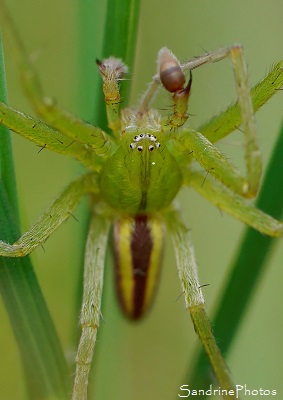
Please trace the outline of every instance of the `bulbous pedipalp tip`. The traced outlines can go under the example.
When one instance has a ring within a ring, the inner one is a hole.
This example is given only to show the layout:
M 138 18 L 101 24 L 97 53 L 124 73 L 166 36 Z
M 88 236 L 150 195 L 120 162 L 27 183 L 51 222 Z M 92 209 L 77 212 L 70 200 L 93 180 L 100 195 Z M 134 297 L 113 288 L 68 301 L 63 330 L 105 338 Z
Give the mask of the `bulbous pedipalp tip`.
M 172 93 L 183 89 L 185 82 L 185 76 L 180 65 L 180 64 L 174 54 L 170 50 L 165 47 L 160 49 L 158 56 L 158 72 L 162 83 L 166 90 Z

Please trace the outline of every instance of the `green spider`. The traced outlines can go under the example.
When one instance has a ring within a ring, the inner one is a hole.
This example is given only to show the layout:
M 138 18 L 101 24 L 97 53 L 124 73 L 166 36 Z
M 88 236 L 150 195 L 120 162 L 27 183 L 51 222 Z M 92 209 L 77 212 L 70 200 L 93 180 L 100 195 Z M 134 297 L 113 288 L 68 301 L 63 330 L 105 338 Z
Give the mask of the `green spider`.
M 145 314 L 152 302 L 162 256 L 164 231 L 166 227 L 172 236 L 179 274 L 187 308 L 190 312 L 195 327 L 222 387 L 229 387 L 229 375 L 215 342 L 204 309 L 204 300 L 198 279 L 195 259 L 188 231 L 173 203 L 176 196 L 182 186 L 191 186 L 218 207 L 261 232 L 271 236 L 283 236 L 283 224 L 257 209 L 247 200 L 256 196 L 261 178 L 261 157 L 255 135 L 254 112 L 283 85 L 283 63 L 276 64 L 268 76 L 250 92 L 241 46 L 236 45 L 208 53 L 181 64 L 167 48 L 162 48 L 158 55 L 158 71 L 137 108 L 120 110 L 119 82 L 128 70 L 121 60 L 111 57 L 98 63 L 103 85 L 108 123 L 112 135 L 67 113 L 43 95 L 36 72 L 26 56 L 18 39 L 13 37 L 20 56 L 20 65 L 24 87 L 37 113 L 44 121 L 27 116 L 0 102 L 0 123 L 46 149 L 76 157 L 89 171 L 67 187 L 63 192 L 26 233 L 14 245 L 0 241 L 0 255 L 7 257 L 23 257 L 45 242 L 60 224 L 68 218 L 84 195 L 91 194 L 93 210 L 86 246 L 84 288 L 81 318 L 82 333 L 76 360 L 77 364 L 73 394 L 73 399 L 86 399 L 88 378 L 99 323 L 105 254 L 108 240 L 112 235 L 115 264 L 116 286 L 121 307 L 128 318 L 136 319 Z M 230 57 L 234 71 L 238 102 L 200 128 L 199 133 L 186 126 L 188 101 L 192 80 L 192 70 L 208 63 L 219 61 Z M 245 145 L 246 176 L 241 175 L 213 144 L 240 126 L 244 133 Z M 150 103 L 160 84 L 172 95 L 173 112 L 164 119 L 154 110 L 150 109 Z M 190 78 L 186 81 L 184 71 L 190 71 Z

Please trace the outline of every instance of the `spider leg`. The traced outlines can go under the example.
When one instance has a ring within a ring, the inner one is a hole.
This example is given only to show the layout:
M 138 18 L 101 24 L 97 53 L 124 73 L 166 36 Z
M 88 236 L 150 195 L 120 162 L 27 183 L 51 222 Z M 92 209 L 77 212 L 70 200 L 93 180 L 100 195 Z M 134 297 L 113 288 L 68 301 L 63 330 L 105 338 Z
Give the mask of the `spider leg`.
M 92 219 L 86 244 L 85 257 L 84 282 L 83 300 L 80 320 L 82 331 L 76 358 L 76 369 L 72 400 L 87 400 L 87 395 L 88 379 L 95 345 L 97 332 L 101 315 L 101 301 L 103 280 L 105 256 L 107 244 L 107 240 L 110 226 L 110 221 L 104 217 L 95 214 Z
M 208 62 L 218 61 L 225 57 L 230 57 L 233 63 L 238 97 L 238 103 L 232 106 L 225 112 L 211 121 L 208 125 L 200 128 L 204 135 L 200 133 L 187 129 L 180 132 L 172 132 L 171 135 L 174 139 L 177 145 L 177 149 L 181 153 L 185 151 L 191 153 L 196 160 L 212 175 L 230 189 L 236 193 L 248 198 L 254 197 L 257 193 L 260 181 L 262 166 L 260 153 L 256 139 L 253 109 L 252 102 L 258 108 L 282 86 L 283 78 L 283 73 L 282 62 L 278 63 L 267 77 L 258 85 L 253 90 L 251 99 L 248 85 L 246 69 L 243 58 L 241 46 L 232 46 L 232 47 L 207 54 L 194 60 L 194 66 L 188 63 L 187 67 L 195 68 Z M 232 165 L 207 138 L 210 138 L 214 142 L 218 140 L 240 125 L 242 122 L 245 138 L 245 149 L 246 177 L 242 176 Z
M 214 117 L 196 130 L 200 132 L 209 140 L 213 143 L 221 139 L 240 126 L 242 122 L 238 101 L 225 111 Z M 259 83 L 251 89 L 251 98 L 254 111 L 256 111 L 265 103 L 282 87 L 283 81 L 283 62 L 281 61 L 275 64 L 267 76 Z M 221 49 L 216 51 L 210 52 L 183 63 L 179 64 L 184 72 L 188 70 L 190 71 L 203 65 L 206 64 L 219 61 L 227 56 L 227 49 Z M 147 111 L 161 83 L 159 73 L 153 76 L 152 80 L 142 98 L 139 106 L 138 111 L 142 113 Z
M 27 55 L 18 33 L 3 2 L 0 7 L 0 19 L 1 25 L 15 51 L 16 59 L 19 65 L 22 83 L 24 89 L 36 113 L 50 125 L 58 130 L 64 135 L 85 145 L 87 145 L 98 155 L 106 159 L 113 150 L 115 145 L 111 138 L 99 128 L 85 122 L 62 109 L 51 99 L 45 96 L 37 73 L 31 61 Z
M 30 253 L 39 245 L 45 242 L 50 235 L 68 218 L 83 196 L 87 193 L 98 193 L 98 186 L 95 174 L 86 174 L 70 184 L 63 192 L 32 226 L 29 230 L 20 237 L 20 239 L 13 244 L 10 244 L 0 241 L 0 256 L 9 257 L 22 257 Z
M 283 224 L 257 208 L 244 198 L 234 193 L 209 176 L 206 177 L 205 182 L 203 179 L 203 175 L 197 172 L 189 173 L 188 181 L 188 185 L 193 186 L 195 190 L 218 207 L 234 217 L 266 235 L 276 237 L 283 236 Z
M 214 143 L 228 135 L 231 132 L 240 127 L 242 121 L 238 101 L 229 107 L 223 112 L 217 115 L 197 129 L 197 131 L 202 133 L 211 143 Z M 283 62 L 281 61 L 275 64 L 267 76 L 260 82 L 251 89 L 251 97 L 253 108 L 255 112 L 264 104 L 276 93 L 279 91 L 283 84 Z
M 183 154 L 187 153 L 192 155 L 206 171 L 233 191 L 245 197 L 252 197 L 253 193 L 250 193 L 248 180 L 239 173 L 236 169 L 224 156 L 219 150 L 202 135 L 198 132 L 194 131 L 191 129 L 186 129 L 176 134 L 174 139 L 176 154 Z
M 233 390 L 234 386 L 231 380 L 229 371 L 215 340 L 210 322 L 204 308 L 204 300 L 197 274 L 197 266 L 190 237 L 190 232 L 183 224 L 178 213 L 174 210 L 170 210 L 165 214 L 166 224 L 171 234 L 175 253 L 179 276 L 185 299 L 186 308 L 190 313 L 195 329 L 209 358 L 216 377 L 220 386 L 228 390 Z
M 223 182 L 227 182 L 227 186 L 231 186 L 236 192 L 241 194 L 246 197 L 254 197 L 257 193 L 260 182 L 262 167 L 261 155 L 259 149 L 256 137 L 256 131 L 254 119 L 254 113 L 251 99 L 246 66 L 244 60 L 242 48 L 238 44 L 224 49 L 220 49 L 196 58 L 193 65 L 183 65 L 183 69 L 187 68 L 190 69 L 199 67 L 207 63 L 219 61 L 225 58 L 230 58 L 232 62 L 236 84 L 236 88 L 242 124 L 245 140 L 245 152 L 246 178 L 239 177 L 239 187 L 235 181 L 237 174 L 230 168 L 228 180 L 223 174 L 223 169 L 220 176 Z M 215 155 L 217 162 L 222 162 L 208 141 L 204 140 L 201 136 L 193 134 L 194 138 L 194 143 L 200 148 L 190 148 L 194 152 L 194 156 L 200 162 L 207 158 L 206 154 L 210 157 Z M 185 147 L 189 146 L 190 138 L 186 140 L 184 136 L 184 132 L 181 132 L 180 137 L 175 132 L 172 136 L 177 140 L 181 140 Z M 217 166 L 212 164 L 210 166 L 206 165 L 206 169 L 213 174 L 212 169 Z M 218 172 L 215 172 L 215 176 L 219 179 Z M 224 161 L 225 169 L 229 166 Z M 188 135 L 191 136 L 191 131 Z
M 239 46 L 234 46 L 227 50 L 227 56 L 230 56 L 233 65 L 238 99 L 242 120 L 242 125 L 245 137 L 245 151 L 246 173 L 248 187 L 247 191 L 248 195 L 255 196 L 257 193 L 259 187 L 262 171 L 262 162 L 256 136 L 256 130 L 254 118 L 254 113 L 250 95 L 246 65 L 244 61 L 242 48 Z
M 0 102 L 0 123 L 17 133 L 35 143 L 39 146 L 61 154 L 69 155 L 77 159 L 90 169 L 94 169 L 100 165 L 101 165 L 101 158 L 84 145 L 64 135 L 59 131 L 40 120 L 26 115 L 15 110 L 5 104 Z

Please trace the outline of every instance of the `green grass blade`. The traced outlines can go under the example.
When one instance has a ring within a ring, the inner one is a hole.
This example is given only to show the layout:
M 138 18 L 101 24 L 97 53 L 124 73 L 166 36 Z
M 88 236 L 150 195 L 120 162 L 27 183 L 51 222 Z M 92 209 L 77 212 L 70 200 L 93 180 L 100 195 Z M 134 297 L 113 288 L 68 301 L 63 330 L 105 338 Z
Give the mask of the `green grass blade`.
M 114 0 L 108 0 L 107 5 L 104 29 L 101 50 L 99 56 L 102 59 L 110 56 L 114 56 L 122 59 L 132 72 L 133 63 L 135 51 L 137 33 L 139 9 L 139 0 L 123 0 L 118 2 Z M 101 83 L 100 82 L 99 89 L 96 91 L 95 100 L 96 105 L 93 120 L 98 126 L 107 131 L 107 125 L 104 100 Z M 121 90 L 121 97 L 123 105 L 127 104 L 129 97 L 131 84 L 130 80 L 122 81 Z
M 0 289 L 18 345 L 25 375 L 29 398 L 34 399 L 65 399 L 68 392 L 68 373 L 64 357 L 52 322 L 30 262 L 28 257 L 21 259 L 11 259 L 0 257 Z M 0 127 L 0 174 L 0 217 L 1 239 L 12 242 L 19 238 L 19 232 L 16 188 L 9 132 L 4 127 Z M 6 92 L 5 88 L 2 43 L 1 44 L 1 87 L 1 100 L 6 101 Z
M 263 271 L 267 266 L 266 262 L 274 244 L 279 240 L 264 236 L 251 228 L 247 228 L 240 244 L 238 252 L 231 270 L 231 274 L 221 298 L 213 320 L 214 331 L 223 353 L 227 353 L 231 346 L 240 324 L 259 279 Z M 283 143 L 283 125 L 282 125 L 265 177 L 260 194 L 256 203 L 257 207 L 269 214 L 278 219 L 282 218 L 283 212 L 283 184 L 282 165 Z M 194 387 L 204 388 L 210 384 L 210 369 L 205 355 L 202 350 L 198 356 L 193 373 L 188 380 L 194 383 Z M 239 287 L 241 294 L 239 297 Z
M 18 205 L 16 191 L 16 183 L 14 171 L 13 166 L 13 159 L 12 152 L 11 141 L 8 129 L 1 125 L 0 128 L 1 139 L 0 142 L 0 175 L 7 192 L 8 197 L 11 204 L 14 210 L 14 217 L 18 223 L 19 221 L 19 215 L 15 213 L 17 213 Z M 6 87 L 5 71 L 4 66 L 4 57 L 3 52 L 2 41 L 0 37 L 1 42 L 0 45 L 0 92 L 1 100 L 6 103 L 7 102 Z
M 84 1 L 78 1 L 76 8 L 77 10 L 77 29 L 78 33 L 76 47 L 77 76 L 76 78 L 78 82 L 76 90 L 78 100 L 75 105 L 78 110 L 79 115 L 84 119 L 99 126 L 99 122 L 94 119 L 94 113 L 96 116 L 96 106 L 95 99 L 100 89 L 97 84 L 101 81 L 96 64 L 96 58 L 101 57 L 102 39 L 104 30 L 106 6 L 103 2 L 96 2 L 92 0 L 86 0 Z
M 114 56 L 122 59 L 129 67 L 131 72 L 132 72 L 134 58 L 135 52 L 138 23 L 139 9 L 139 0 L 123 0 L 118 2 L 114 0 L 109 0 L 108 3 L 105 28 L 103 43 L 103 57 Z M 123 82 L 121 99 L 126 103 L 128 102 L 129 98 L 130 85 L 131 81 L 129 80 Z

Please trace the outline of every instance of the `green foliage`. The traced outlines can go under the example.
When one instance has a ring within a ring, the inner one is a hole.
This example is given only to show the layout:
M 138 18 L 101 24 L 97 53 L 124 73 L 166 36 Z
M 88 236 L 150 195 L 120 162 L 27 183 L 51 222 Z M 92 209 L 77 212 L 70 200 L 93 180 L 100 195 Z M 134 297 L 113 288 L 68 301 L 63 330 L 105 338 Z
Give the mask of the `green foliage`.
M 32 267 L 28 257 L 15 260 L 1 257 L 0 262 L 0 290 L 7 309 L 12 327 L 18 344 L 24 371 L 29 399 L 50 398 L 64 400 L 69 390 L 69 375 L 62 349 L 59 343 L 58 338 Z M 0 205 L 1 239 L 8 241 L 15 241 L 20 235 L 17 206 L 16 187 L 12 159 L 10 137 L 7 129 L 1 125 L 0 130 L 1 138 L 0 155 L 1 169 L 0 190 L 1 200 Z M 1 100 L 6 102 L 2 45 L 1 48 Z

